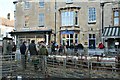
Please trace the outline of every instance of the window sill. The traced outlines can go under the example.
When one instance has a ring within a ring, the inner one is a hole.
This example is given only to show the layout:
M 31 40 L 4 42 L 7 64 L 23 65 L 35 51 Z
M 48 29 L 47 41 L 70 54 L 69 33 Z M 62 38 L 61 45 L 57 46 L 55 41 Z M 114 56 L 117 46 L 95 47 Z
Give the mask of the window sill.
M 79 27 L 79 25 L 74 25 L 75 27 Z
M 31 8 L 24 8 L 24 10 L 29 10 Z
M 44 25 L 40 25 L 42 26 L 37 26 L 40 27 L 44 27 Z
M 73 4 L 73 2 L 66 2 L 66 4 Z
M 80 28 L 80 26 L 79 25 L 75 25 L 73 26 L 62 26 L 59 28 L 63 28 L 68 27 L 66 28 L 70 27 L 69 28 L 75 27 L 76 28 Z
M 39 8 L 44 8 L 44 6 L 39 6 Z
M 30 28 L 28 26 L 24 26 L 23 28 Z
M 96 21 L 92 21 L 94 22 L 88 22 L 88 24 L 96 24 Z

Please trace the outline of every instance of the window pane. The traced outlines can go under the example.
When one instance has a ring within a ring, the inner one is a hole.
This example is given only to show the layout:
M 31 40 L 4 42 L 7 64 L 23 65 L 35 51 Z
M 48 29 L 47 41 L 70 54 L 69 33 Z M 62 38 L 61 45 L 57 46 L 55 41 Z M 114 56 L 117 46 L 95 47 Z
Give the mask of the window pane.
M 64 21 L 65 17 L 64 19 L 64 13 L 61 13 L 61 21 L 62 27 L 64 24 L 65 19 Z
M 62 26 L 72 26 L 74 23 L 73 19 L 74 21 L 74 12 L 72 11 L 68 11 L 70 12 L 62 12 L 61 15 L 61 19 L 62 21 L 61 22 Z
M 119 16 L 119 12 L 117 11 L 114 12 L 114 17 L 115 17 Z
M 114 26 L 118 26 L 119 24 L 119 18 L 114 18 Z
M 69 34 L 67 34 L 67 38 L 69 38 Z
M 78 12 L 76 10 L 75 15 L 75 25 L 78 25 Z
M 93 34 L 93 38 L 95 38 L 95 34 Z
M 66 0 L 66 3 L 73 3 L 73 0 Z
M 39 6 L 42 7 L 44 7 L 44 0 L 40 0 L 39 2 Z
M 29 2 L 25 2 L 25 9 L 28 9 L 30 7 L 30 3 Z
M 77 23 L 78 21 L 76 16 L 75 19 L 75 25 L 79 24 Z
M 70 34 L 70 38 L 73 38 L 73 34 Z
M 44 15 L 45 14 L 41 13 L 39 15 L 39 26 L 44 26 Z
M 75 43 L 78 43 L 78 40 L 75 40 Z
M 63 44 L 64 46 L 65 44 L 65 40 L 62 40 Z
M 68 24 L 68 17 L 67 13 L 69 12 L 65 12 L 65 26 L 69 25 Z
M 96 21 L 96 9 L 94 8 L 89 8 L 88 13 L 88 21 L 91 22 Z
M 73 39 L 72 40 L 71 38 L 70 43 L 73 43 Z
M 69 26 L 75 25 L 74 24 L 74 11 L 73 13 L 71 10 L 70 14 L 69 18 L 70 16 L 69 22 L 70 20 L 70 25 Z
M 89 38 L 92 38 L 92 36 L 93 35 L 89 34 Z
M 62 38 L 65 38 L 65 34 L 64 35 L 63 33 Z
M 66 44 L 68 47 L 69 43 L 69 39 L 67 39 L 66 43 L 67 42 Z
M 78 38 L 78 34 L 75 34 L 75 38 Z

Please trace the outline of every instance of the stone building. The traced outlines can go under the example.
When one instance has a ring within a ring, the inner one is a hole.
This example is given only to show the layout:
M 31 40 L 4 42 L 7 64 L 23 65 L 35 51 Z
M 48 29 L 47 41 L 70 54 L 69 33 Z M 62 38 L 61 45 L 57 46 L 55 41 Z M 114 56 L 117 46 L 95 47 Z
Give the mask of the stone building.
M 101 30 L 105 30 L 100 26 L 104 25 L 103 27 L 115 26 L 113 25 L 118 23 L 115 22 L 114 24 L 114 20 L 116 21 L 117 20 L 113 18 L 114 8 L 118 7 L 118 5 L 117 4 L 109 3 L 105 4 L 103 9 L 102 10 L 101 4 L 101 2 L 106 2 L 107 0 L 63 0 L 19 0 L 14 2 L 16 10 L 15 11 L 15 32 L 11 32 L 11 34 L 17 38 L 17 42 L 18 44 L 23 41 L 25 40 L 29 42 L 29 41 L 34 39 L 36 42 L 44 40 L 48 46 L 48 43 L 49 45 L 51 41 L 55 41 L 59 44 L 61 43 L 67 45 L 71 45 L 71 43 L 73 43 L 77 44 L 82 43 L 85 47 L 94 48 L 98 46 L 99 42 L 105 41 L 105 38 L 106 40 L 105 33 L 103 39 L 101 35 L 106 32 Z M 102 11 L 104 8 L 104 23 L 103 22 L 102 19 Z M 112 1 L 114 0 L 110 0 Z
M 104 30 L 102 34 L 102 37 L 104 41 L 104 43 L 108 49 L 114 49 L 114 50 L 111 51 L 115 51 L 115 46 L 115 42 L 119 42 L 120 43 L 120 5 L 118 1 L 119 0 L 117 0 L 112 3 L 105 3 L 104 6 Z M 120 44 L 118 45 L 120 48 Z
M 9 33 L 9 32 L 14 31 L 14 20 L 11 20 L 6 18 L 0 17 L 0 46 L 2 46 L 2 41 L 4 37 L 7 37 L 12 38 L 12 37 Z

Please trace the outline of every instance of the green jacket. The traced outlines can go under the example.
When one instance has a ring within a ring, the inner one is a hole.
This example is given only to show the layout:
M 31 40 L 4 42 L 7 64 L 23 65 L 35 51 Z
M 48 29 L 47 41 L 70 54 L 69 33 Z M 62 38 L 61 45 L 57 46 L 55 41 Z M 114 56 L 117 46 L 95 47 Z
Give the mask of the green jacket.
M 39 48 L 39 53 L 37 54 L 41 55 L 45 55 L 48 56 L 48 51 L 45 46 L 41 46 L 43 47 Z

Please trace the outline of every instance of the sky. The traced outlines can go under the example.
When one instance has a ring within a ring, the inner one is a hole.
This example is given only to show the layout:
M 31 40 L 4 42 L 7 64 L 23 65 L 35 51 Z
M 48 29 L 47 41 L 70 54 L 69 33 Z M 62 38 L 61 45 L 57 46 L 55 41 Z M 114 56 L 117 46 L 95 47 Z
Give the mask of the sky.
M 2 17 L 7 18 L 7 14 L 10 13 L 11 15 L 11 20 L 15 19 L 14 18 L 14 14 L 15 4 L 14 6 L 13 1 L 16 1 L 14 0 L 0 0 L 0 17 Z

